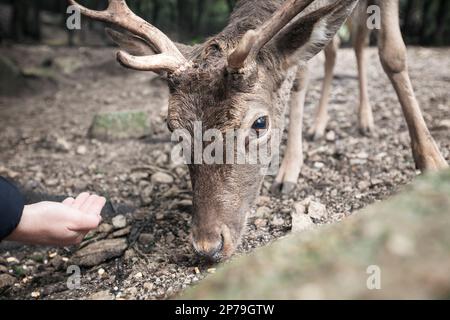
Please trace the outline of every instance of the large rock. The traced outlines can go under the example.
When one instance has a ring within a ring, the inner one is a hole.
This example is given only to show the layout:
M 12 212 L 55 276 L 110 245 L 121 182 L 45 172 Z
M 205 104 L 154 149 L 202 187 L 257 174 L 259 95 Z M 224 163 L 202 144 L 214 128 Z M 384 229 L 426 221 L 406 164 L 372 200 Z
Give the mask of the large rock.
M 89 131 L 89 136 L 96 139 L 109 141 L 113 140 L 141 138 L 150 134 L 151 132 L 150 124 L 148 116 L 146 112 L 136 111 L 128 111 L 126 112 L 117 112 L 97 114 L 94 118 L 93 122 Z
M 115 239 L 105 240 L 93 243 L 83 248 L 75 253 L 72 258 L 71 262 L 76 265 L 90 267 L 98 265 L 103 262 L 121 256 L 128 247 L 127 240 L 122 238 L 120 239 Z
M 438 174 L 419 178 L 406 192 L 387 201 L 370 207 L 340 223 L 291 236 L 239 259 L 225 266 L 217 273 L 186 293 L 182 299 L 383 299 L 447 299 L 450 295 L 450 170 Z
M 7 96 L 17 95 L 25 86 L 25 80 L 18 66 L 17 66 L 9 59 L 4 56 L 0 56 L 0 95 L 9 95 Z

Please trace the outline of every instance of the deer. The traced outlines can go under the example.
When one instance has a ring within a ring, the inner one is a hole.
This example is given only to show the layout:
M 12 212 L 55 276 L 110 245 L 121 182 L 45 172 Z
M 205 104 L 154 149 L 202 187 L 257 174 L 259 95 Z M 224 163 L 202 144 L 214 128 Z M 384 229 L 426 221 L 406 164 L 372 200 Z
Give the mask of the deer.
M 230 129 L 251 129 L 259 133 L 251 139 L 270 140 L 274 131 L 284 129 L 286 111 L 290 110 L 289 140 L 286 154 L 275 182 L 284 185 L 297 182 L 302 163 L 301 139 L 302 135 L 303 107 L 306 94 L 308 61 L 324 49 L 330 42 L 357 5 L 358 0 L 244 0 L 238 1 L 226 27 L 218 34 L 208 39 L 202 44 L 192 47 L 175 43 L 161 31 L 132 12 L 124 0 L 110 0 L 107 9 L 103 11 L 95 11 L 80 5 L 74 0 L 69 0 L 83 15 L 112 25 L 116 29 L 107 31 L 110 36 L 122 49 L 117 53 L 117 61 L 123 66 L 134 70 L 156 72 L 167 79 L 169 90 L 169 101 L 167 123 L 170 131 L 184 129 L 194 135 L 194 122 L 202 122 L 201 131 L 213 128 L 224 132 Z M 248 215 L 260 191 L 264 177 L 260 164 L 187 164 L 192 185 L 193 209 L 191 228 L 191 240 L 194 250 L 201 256 L 216 262 L 229 258 L 237 249 L 245 231 Z M 421 156 L 419 164 L 429 168 L 436 158 L 436 154 L 430 154 L 429 139 L 417 138 L 417 154 Z M 389 50 L 383 55 L 392 57 L 389 67 L 396 71 L 402 66 L 395 51 L 397 44 L 392 43 L 392 35 L 385 34 Z M 390 10 L 392 5 L 382 4 L 383 8 Z M 395 74 L 394 79 L 404 76 Z M 421 120 L 411 119 L 413 123 Z

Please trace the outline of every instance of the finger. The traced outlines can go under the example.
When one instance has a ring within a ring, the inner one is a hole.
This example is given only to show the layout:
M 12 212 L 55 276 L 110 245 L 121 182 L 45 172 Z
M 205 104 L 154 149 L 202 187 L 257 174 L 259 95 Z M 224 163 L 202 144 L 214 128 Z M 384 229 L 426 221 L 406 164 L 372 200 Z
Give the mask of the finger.
M 76 209 L 80 209 L 81 207 L 84 203 L 89 197 L 90 196 L 89 193 L 85 192 L 83 193 L 81 193 L 75 200 L 71 206 L 72 208 Z
M 87 213 L 92 214 L 98 215 L 99 216 L 106 203 L 106 199 L 103 197 L 97 197 L 96 199 L 87 210 L 88 210 Z
M 89 211 L 90 207 L 100 198 L 96 195 L 90 195 L 79 209 L 82 212 L 87 214 L 91 214 L 91 212 Z
M 98 215 L 84 214 L 80 211 L 74 210 L 74 211 L 71 216 L 72 222 L 70 228 L 69 226 L 69 230 L 77 232 L 87 232 L 96 228 L 97 228 L 101 220 L 101 219 Z
M 72 206 L 73 202 L 74 204 L 75 199 L 71 197 L 70 197 L 66 199 L 61 203 L 64 205 L 68 206 Z

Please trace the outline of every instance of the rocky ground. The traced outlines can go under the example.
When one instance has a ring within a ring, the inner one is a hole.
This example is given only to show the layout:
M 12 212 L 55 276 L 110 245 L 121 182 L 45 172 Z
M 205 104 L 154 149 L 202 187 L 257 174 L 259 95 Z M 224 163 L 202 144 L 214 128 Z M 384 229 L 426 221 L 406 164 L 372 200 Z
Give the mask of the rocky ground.
M 19 92 L 15 89 L 0 97 L 0 174 L 12 178 L 23 186 L 31 201 L 56 196 L 73 195 L 86 190 L 106 196 L 110 201 L 100 228 L 89 235 L 80 247 L 62 248 L 45 248 L 3 243 L 0 248 L 0 298 L 13 299 L 162 299 L 172 297 L 215 271 L 216 266 L 201 260 L 193 253 L 188 240 L 191 205 L 190 181 L 185 167 L 172 165 L 169 156 L 171 145 L 165 123 L 168 92 L 165 83 L 150 74 L 127 71 L 116 66 L 111 49 L 89 48 L 76 49 L 14 46 L 0 49 L 0 54 L 16 61 L 25 76 L 26 87 Z M 374 49 L 369 51 L 370 63 L 369 72 L 370 90 L 378 134 L 370 139 L 358 134 L 356 112 L 358 97 L 355 62 L 352 51 L 345 49 L 340 52 L 331 103 L 331 118 L 327 138 L 317 142 L 307 142 L 305 148 L 305 164 L 296 190 L 291 196 L 280 198 L 270 194 L 271 176 L 266 179 L 261 195 L 249 221 L 247 233 L 237 255 L 243 254 L 288 234 L 292 228 L 291 212 L 299 209 L 299 202 L 309 197 L 321 213 L 313 219 L 314 223 L 323 224 L 336 222 L 371 203 L 385 199 L 413 180 L 416 175 L 409 145 L 409 137 L 396 96 L 383 72 Z M 409 52 L 411 75 L 426 120 L 446 159 L 450 160 L 450 74 L 450 49 L 429 49 L 411 48 Z M 150 133 L 144 138 L 103 142 L 88 137 L 88 132 L 96 112 L 124 111 L 146 111 L 151 121 Z M 313 74 L 306 107 L 306 129 L 310 127 L 314 108 L 318 102 L 323 74 L 322 57 L 318 57 L 312 67 Z M 72 265 L 81 265 L 81 283 L 78 289 L 67 289 L 72 280 L 66 269 Z

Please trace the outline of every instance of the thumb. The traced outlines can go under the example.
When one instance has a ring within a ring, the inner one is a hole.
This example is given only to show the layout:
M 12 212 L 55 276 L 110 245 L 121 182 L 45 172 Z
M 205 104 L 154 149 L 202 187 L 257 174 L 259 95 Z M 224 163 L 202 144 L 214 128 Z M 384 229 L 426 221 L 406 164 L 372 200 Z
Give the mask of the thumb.
M 93 229 L 97 228 L 101 220 L 101 217 L 97 215 L 86 214 L 81 212 L 77 210 L 71 210 L 72 215 L 71 213 L 72 222 L 71 226 L 68 228 L 72 231 L 78 232 L 89 231 Z

